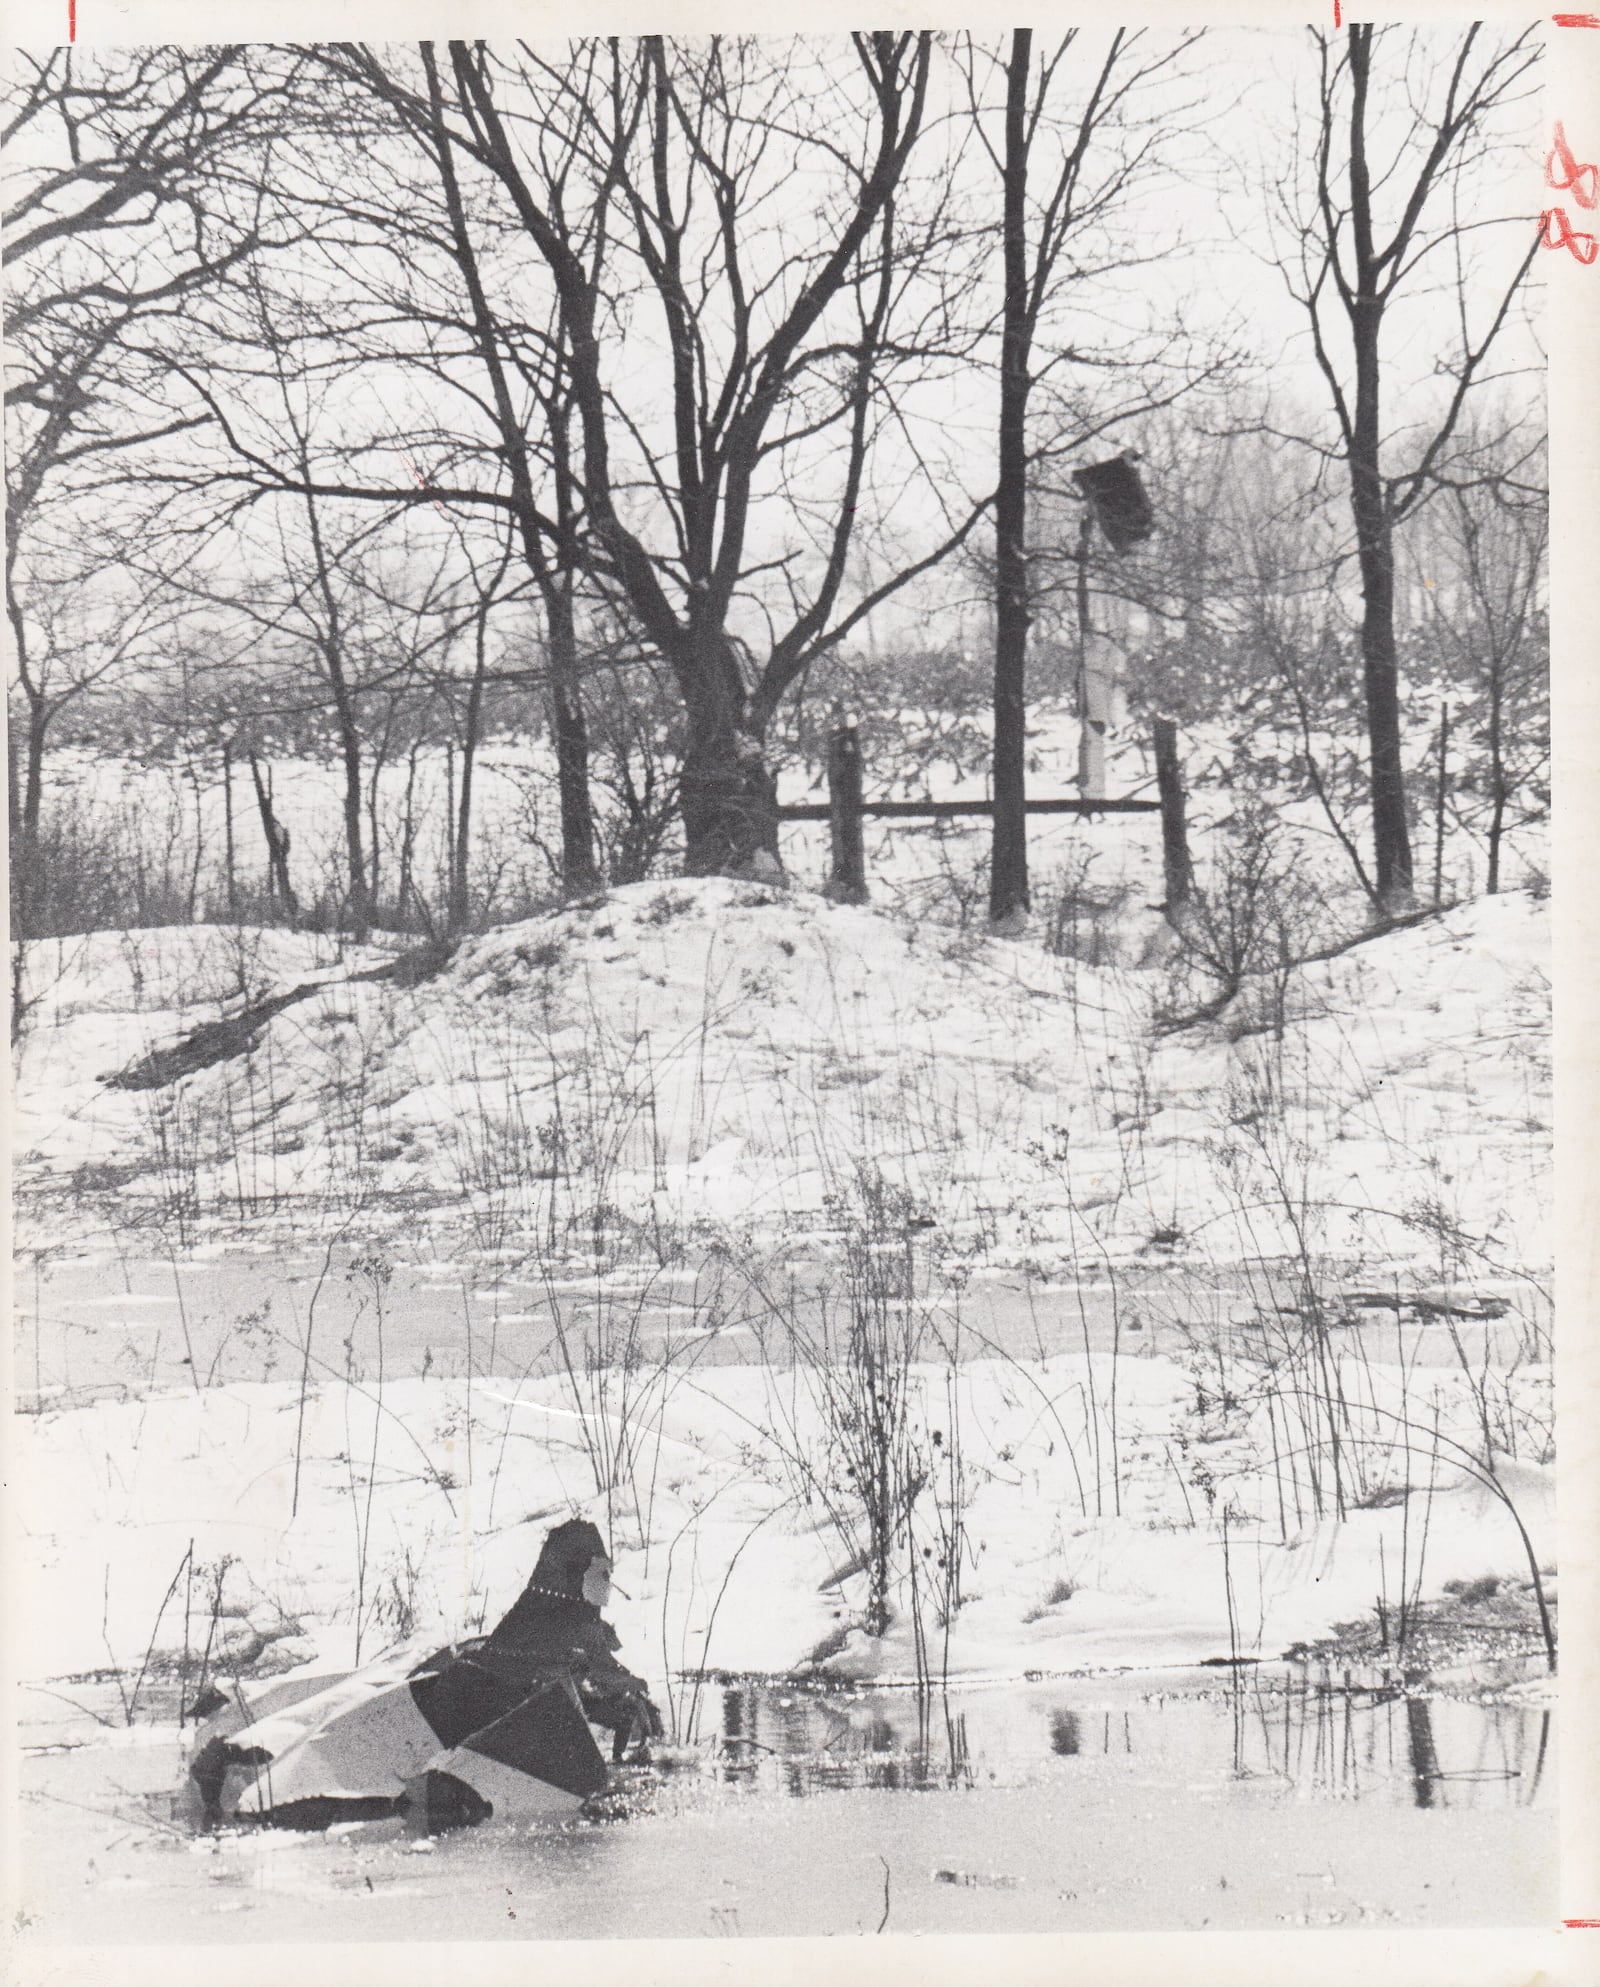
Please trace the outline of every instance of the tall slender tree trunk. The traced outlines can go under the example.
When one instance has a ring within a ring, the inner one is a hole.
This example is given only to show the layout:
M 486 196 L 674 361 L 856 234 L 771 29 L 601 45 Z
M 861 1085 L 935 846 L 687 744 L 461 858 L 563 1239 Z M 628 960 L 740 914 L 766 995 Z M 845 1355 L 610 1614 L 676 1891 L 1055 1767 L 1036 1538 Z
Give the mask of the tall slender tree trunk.
M 43 893 L 40 873 L 43 763 L 50 718 L 48 706 L 41 695 L 29 693 L 25 745 L 25 758 L 19 798 L 13 763 L 8 769 L 11 773 L 11 820 L 12 910 L 18 938 L 37 937 L 38 909 Z M 15 748 L 8 726 L 8 759 Z
M 1488 739 L 1490 754 L 1491 791 L 1492 806 L 1488 834 L 1488 862 L 1486 894 L 1497 894 L 1500 887 L 1501 854 L 1509 791 L 1504 752 L 1504 665 L 1497 655 L 1491 662 Z
M 8 834 L 11 927 L 13 938 L 19 941 L 29 936 L 27 895 L 23 851 L 21 798 L 18 774 L 16 730 L 8 724 L 6 734 L 7 754 Z
M 291 883 L 288 865 L 290 839 L 288 831 L 276 815 L 270 790 L 263 778 L 257 754 L 249 754 L 249 763 L 269 856 L 269 886 L 275 885 L 292 919 L 298 916 L 298 903 Z
M 308 495 L 305 504 L 317 586 L 325 617 L 317 642 L 332 699 L 343 774 L 342 811 L 347 855 L 349 919 L 356 942 L 364 943 L 370 934 L 373 913 L 372 888 L 364 845 L 363 822 L 362 744 L 356 703 L 345 668 L 343 618 L 333 585 L 331 567 L 315 499 Z M 310 460 L 302 449 L 300 470 L 304 480 L 310 482 Z
M 1027 145 L 1025 120 L 1032 31 L 1014 30 L 1007 72 L 1003 174 L 1003 241 L 1004 288 L 996 523 L 995 641 L 993 691 L 993 825 L 989 918 L 998 926 L 1024 918 L 1030 904 L 1026 838 L 1026 676 L 1029 615 L 1027 556 L 1027 424 L 1029 337 L 1026 238 Z
M 447 806 L 453 808 L 449 853 L 448 929 L 453 937 L 465 930 L 470 912 L 469 884 L 471 833 L 474 792 L 474 772 L 481 720 L 483 676 L 482 667 L 482 645 L 469 689 L 461 749 L 461 769 L 459 793 L 455 791 L 453 760 L 447 745 Z
M 37 861 L 42 817 L 43 761 L 49 726 L 50 713 L 43 697 L 30 700 L 22 810 L 23 852 L 29 862 Z
M 230 919 L 236 917 L 238 908 L 235 829 L 232 773 L 233 751 L 231 738 L 224 737 L 221 746 L 221 765 L 224 807 L 226 898 Z
M 372 913 L 362 820 L 363 800 L 360 738 L 340 710 L 340 746 L 344 775 L 343 810 L 349 879 L 350 919 L 355 940 L 364 944 L 370 933 Z
M 553 566 L 542 543 L 526 437 L 514 403 L 494 316 L 490 309 L 443 118 L 443 99 L 431 47 L 424 43 L 423 60 L 428 76 L 435 145 L 452 231 L 454 257 L 468 290 L 479 353 L 487 372 L 502 449 L 507 465 L 524 559 L 537 584 L 545 609 L 550 671 L 550 705 L 556 754 L 562 830 L 562 878 L 564 890 L 577 894 L 593 889 L 600 880 L 595 858 L 587 731 L 579 680 L 571 587 L 577 563 L 573 547 L 579 496 L 559 384 L 540 396 L 549 424 L 560 540 Z M 576 329 L 563 302 L 558 312 L 557 333 L 563 352 L 570 351 Z M 470 792 L 470 774 L 464 759 L 463 794 Z M 456 855 L 464 863 L 464 836 Z
M 1369 406 L 1363 406 L 1363 375 L 1368 369 L 1358 364 L 1356 439 L 1351 449 L 1352 509 L 1355 523 L 1363 608 L 1360 638 L 1369 747 L 1376 890 L 1382 909 L 1403 908 L 1413 889 L 1413 866 L 1404 780 L 1395 627 L 1395 583 L 1393 533 L 1382 484 L 1377 433 L 1377 375 L 1374 326 Z
M 1356 256 L 1356 285 L 1350 315 L 1355 364 L 1355 397 L 1347 452 L 1363 605 L 1361 644 L 1369 749 L 1375 868 L 1374 885 L 1382 911 L 1404 908 L 1412 896 L 1413 870 L 1402 761 L 1395 617 L 1394 525 L 1381 467 L 1380 390 L 1380 339 L 1383 311 L 1374 228 L 1373 194 L 1366 153 L 1365 115 L 1370 64 L 1371 28 L 1353 24 L 1349 30 L 1352 85 L 1350 165 L 1350 209 Z
M 407 774 L 403 805 L 402 831 L 395 899 L 396 923 L 403 931 L 409 903 L 413 894 L 413 866 L 415 842 L 415 814 L 414 809 L 416 778 L 421 738 L 414 737 L 408 751 Z
M 453 936 L 465 923 L 465 858 L 458 863 L 459 830 L 457 812 L 454 744 L 447 739 L 445 746 L 445 773 L 446 785 L 445 854 L 447 885 L 447 918 Z M 460 881 L 459 923 L 457 893 L 458 877 Z
M 43 756 L 51 716 L 43 685 L 32 672 L 27 639 L 27 624 L 13 580 L 14 543 L 11 507 L 7 504 L 8 552 L 6 575 L 7 616 L 12 630 L 17 683 L 27 703 L 25 758 L 22 780 L 17 779 L 15 731 L 7 722 L 8 779 L 8 808 L 11 909 L 15 936 L 21 940 L 34 936 L 35 908 L 39 898 L 38 862 L 42 806 Z
M 595 853 L 589 774 L 589 748 L 579 669 L 570 573 L 553 574 L 546 596 L 550 699 L 556 757 L 562 840 L 562 880 L 565 891 L 578 895 L 596 888 L 600 879 Z
M 371 921 L 376 923 L 380 915 L 382 896 L 382 859 L 383 838 L 381 833 L 382 807 L 381 776 L 387 764 L 394 731 L 394 711 L 392 705 L 382 733 L 372 744 L 365 786 L 366 858 L 365 875 L 368 910 Z M 402 896 L 396 908 L 404 906 Z

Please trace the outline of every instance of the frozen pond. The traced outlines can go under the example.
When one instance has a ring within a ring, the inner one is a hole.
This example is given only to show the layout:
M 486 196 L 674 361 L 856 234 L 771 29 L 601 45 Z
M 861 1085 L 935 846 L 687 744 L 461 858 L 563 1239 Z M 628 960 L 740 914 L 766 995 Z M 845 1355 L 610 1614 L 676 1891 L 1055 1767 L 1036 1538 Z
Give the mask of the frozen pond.
M 350 1270 L 354 1247 L 228 1252 L 171 1260 L 107 1253 L 19 1258 L 14 1279 L 14 1340 L 18 1388 L 51 1399 L 297 1376 L 310 1339 L 310 1378 L 389 1376 L 521 1373 L 532 1378 L 557 1369 L 556 1319 L 575 1337 L 602 1333 L 614 1356 L 713 1363 L 787 1360 L 789 1349 L 778 1313 L 816 1307 L 818 1286 L 838 1272 L 807 1258 L 773 1261 L 760 1293 L 714 1257 L 695 1267 L 636 1265 L 604 1277 L 521 1268 L 490 1276 L 481 1265 L 395 1260 L 380 1305 L 370 1279 Z M 1267 1271 L 1214 1273 L 1158 1265 L 1076 1283 L 1044 1282 L 1016 1272 L 982 1274 L 930 1305 L 929 1357 L 946 1342 L 963 1357 L 1041 1358 L 1063 1352 L 1136 1357 L 1178 1353 L 1189 1329 L 1259 1330 L 1255 1308 L 1285 1295 Z M 1451 1331 L 1379 1311 L 1337 1329 L 1339 1342 L 1374 1359 L 1422 1366 L 1514 1362 L 1526 1327 L 1514 1309 L 1500 1322 L 1456 1321 Z
M 173 1819 L 180 1739 L 170 1723 L 116 1729 L 117 1693 L 101 1683 L 25 1692 L 23 1937 L 85 1942 L 678 1936 L 1280 1927 L 1550 1924 L 1557 1910 L 1553 1714 L 1527 1706 L 1378 1696 L 1275 1667 L 1230 1680 L 1216 1671 L 1064 1678 L 963 1688 L 922 1702 L 905 1690 L 821 1692 L 776 1682 L 675 1683 L 676 1715 L 697 1739 L 628 1774 L 606 1817 L 560 1825 L 496 1825 L 433 1839 L 386 1821 L 305 1836 L 273 1832 L 196 1836 Z

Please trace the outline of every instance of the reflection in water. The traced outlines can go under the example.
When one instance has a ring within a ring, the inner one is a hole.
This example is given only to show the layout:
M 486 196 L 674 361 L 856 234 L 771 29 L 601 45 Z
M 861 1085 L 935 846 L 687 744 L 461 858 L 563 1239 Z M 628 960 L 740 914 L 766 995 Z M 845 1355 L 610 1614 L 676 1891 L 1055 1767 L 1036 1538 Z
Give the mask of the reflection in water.
M 1435 1792 L 1440 1780 L 1440 1767 L 1434 1741 L 1430 1706 L 1426 1699 L 1410 1696 L 1406 1701 L 1406 1713 L 1409 1753 L 1415 1802 L 1420 1809 L 1435 1806 Z
M 1070 1757 L 1078 1755 L 1081 1749 L 1082 1737 L 1081 1723 L 1077 1712 L 1065 1707 L 1058 1707 L 1050 1713 L 1050 1739 L 1052 1752 L 1059 1756 Z
M 1082 1685 L 1080 1702 L 1063 1702 L 1061 1685 L 924 1692 L 865 1688 L 825 1690 L 797 1684 L 739 1681 L 705 1701 L 721 1706 L 714 1775 L 725 1784 L 801 1797 L 850 1788 L 927 1793 L 990 1784 L 1017 1785 L 1080 1769 L 1095 1757 L 1122 1772 L 1135 1762 L 1194 1773 L 1249 1799 L 1408 1802 L 1419 1807 L 1532 1805 L 1538 1795 L 1552 1741 L 1551 1712 L 1514 1705 L 1423 1699 L 1389 1686 L 1363 1688 L 1323 1675 L 1282 1681 L 1237 1677 L 1227 1690 L 1151 1693 L 1127 1708 L 1092 1710 L 1095 1686 Z
M 1528 1799 L 1530 1805 L 1536 1795 L 1543 1775 L 1552 1727 L 1552 1713 L 1547 1709 L 1541 1714 L 1540 1729 L 1537 1752 L 1530 1780 Z
M 1170 1676 L 1166 1694 L 1152 1693 L 1153 1676 L 1043 1679 L 937 1693 L 706 1679 L 701 1688 L 702 1742 L 661 1746 L 656 1765 L 624 1767 L 605 1810 L 554 1825 L 495 1818 L 413 1860 L 414 1842 L 399 1819 L 300 1841 L 223 1833 L 198 1856 L 150 1852 L 173 1842 L 177 1692 L 166 1684 L 155 1712 L 164 1742 L 129 1750 L 92 1722 L 116 1719 L 114 1686 L 83 1685 L 84 1703 L 30 1699 L 30 1832 L 50 1939 L 164 1939 L 248 1898 L 256 1937 L 290 1940 L 361 1934 L 347 1911 L 377 1912 L 399 1938 L 502 1934 L 511 1938 L 871 1932 L 886 1916 L 892 1931 L 1057 1931 L 1302 1923 L 1405 1924 L 1456 1913 L 1461 1923 L 1534 1923 L 1552 1911 L 1555 1724 L 1543 1708 L 1432 1700 L 1422 1721 L 1404 1698 L 1276 1672 L 1240 1683 Z M 1306 1842 L 1327 1855 L 1328 1891 L 1308 1894 Z M 1413 1812 L 1419 1776 L 1426 1781 L 1432 1810 Z

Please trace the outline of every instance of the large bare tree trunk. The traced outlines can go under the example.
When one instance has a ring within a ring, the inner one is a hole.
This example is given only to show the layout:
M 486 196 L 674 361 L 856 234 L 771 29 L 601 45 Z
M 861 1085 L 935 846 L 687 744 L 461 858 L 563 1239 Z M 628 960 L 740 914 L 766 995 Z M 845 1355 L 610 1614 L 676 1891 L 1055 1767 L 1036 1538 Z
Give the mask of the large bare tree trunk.
M 742 733 L 694 735 L 686 751 L 681 772 L 680 801 L 685 831 L 685 869 L 691 875 L 756 873 L 774 875 L 782 868 L 777 847 L 776 783 L 764 762 L 759 742 Z
M 721 631 L 709 631 L 701 636 L 701 653 L 692 672 L 680 671 L 679 682 L 685 685 L 688 738 L 680 778 L 680 806 L 685 832 L 685 868 L 690 875 L 775 872 L 779 868 L 776 784 L 766 764 L 762 740 L 751 726 L 736 660 Z

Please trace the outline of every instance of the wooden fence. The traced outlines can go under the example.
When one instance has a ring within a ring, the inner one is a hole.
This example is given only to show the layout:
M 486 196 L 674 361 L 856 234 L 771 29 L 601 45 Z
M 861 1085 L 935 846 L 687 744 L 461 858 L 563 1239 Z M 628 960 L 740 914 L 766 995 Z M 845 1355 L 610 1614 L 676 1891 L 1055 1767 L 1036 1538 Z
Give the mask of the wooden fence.
M 841 901 L 860 903 L 868 899 L 863 826 L 866 817 L 896 819 L 945 819 L 993 816 L 992 799 L 948 801 L 875 799 L 865 798 L 863 762 L 857 726 L 845 722 L 830 734 L 827 758 L 828 801 L 779 806 L 779 820 L 830 823 L 831 861 L 828 894 Z M 1186 807 L 1174 720 L 1159 717 L 1154 723 L 1154 750 L 1158 797 L 1083 796 L 1028 799 L 1024 804 L 1026 814 L 1093 816 L 1107 814 L 1160 813 L 1167 914 L 1173 916 L 1193 892 L 1193 871 L 1187 843 Z

